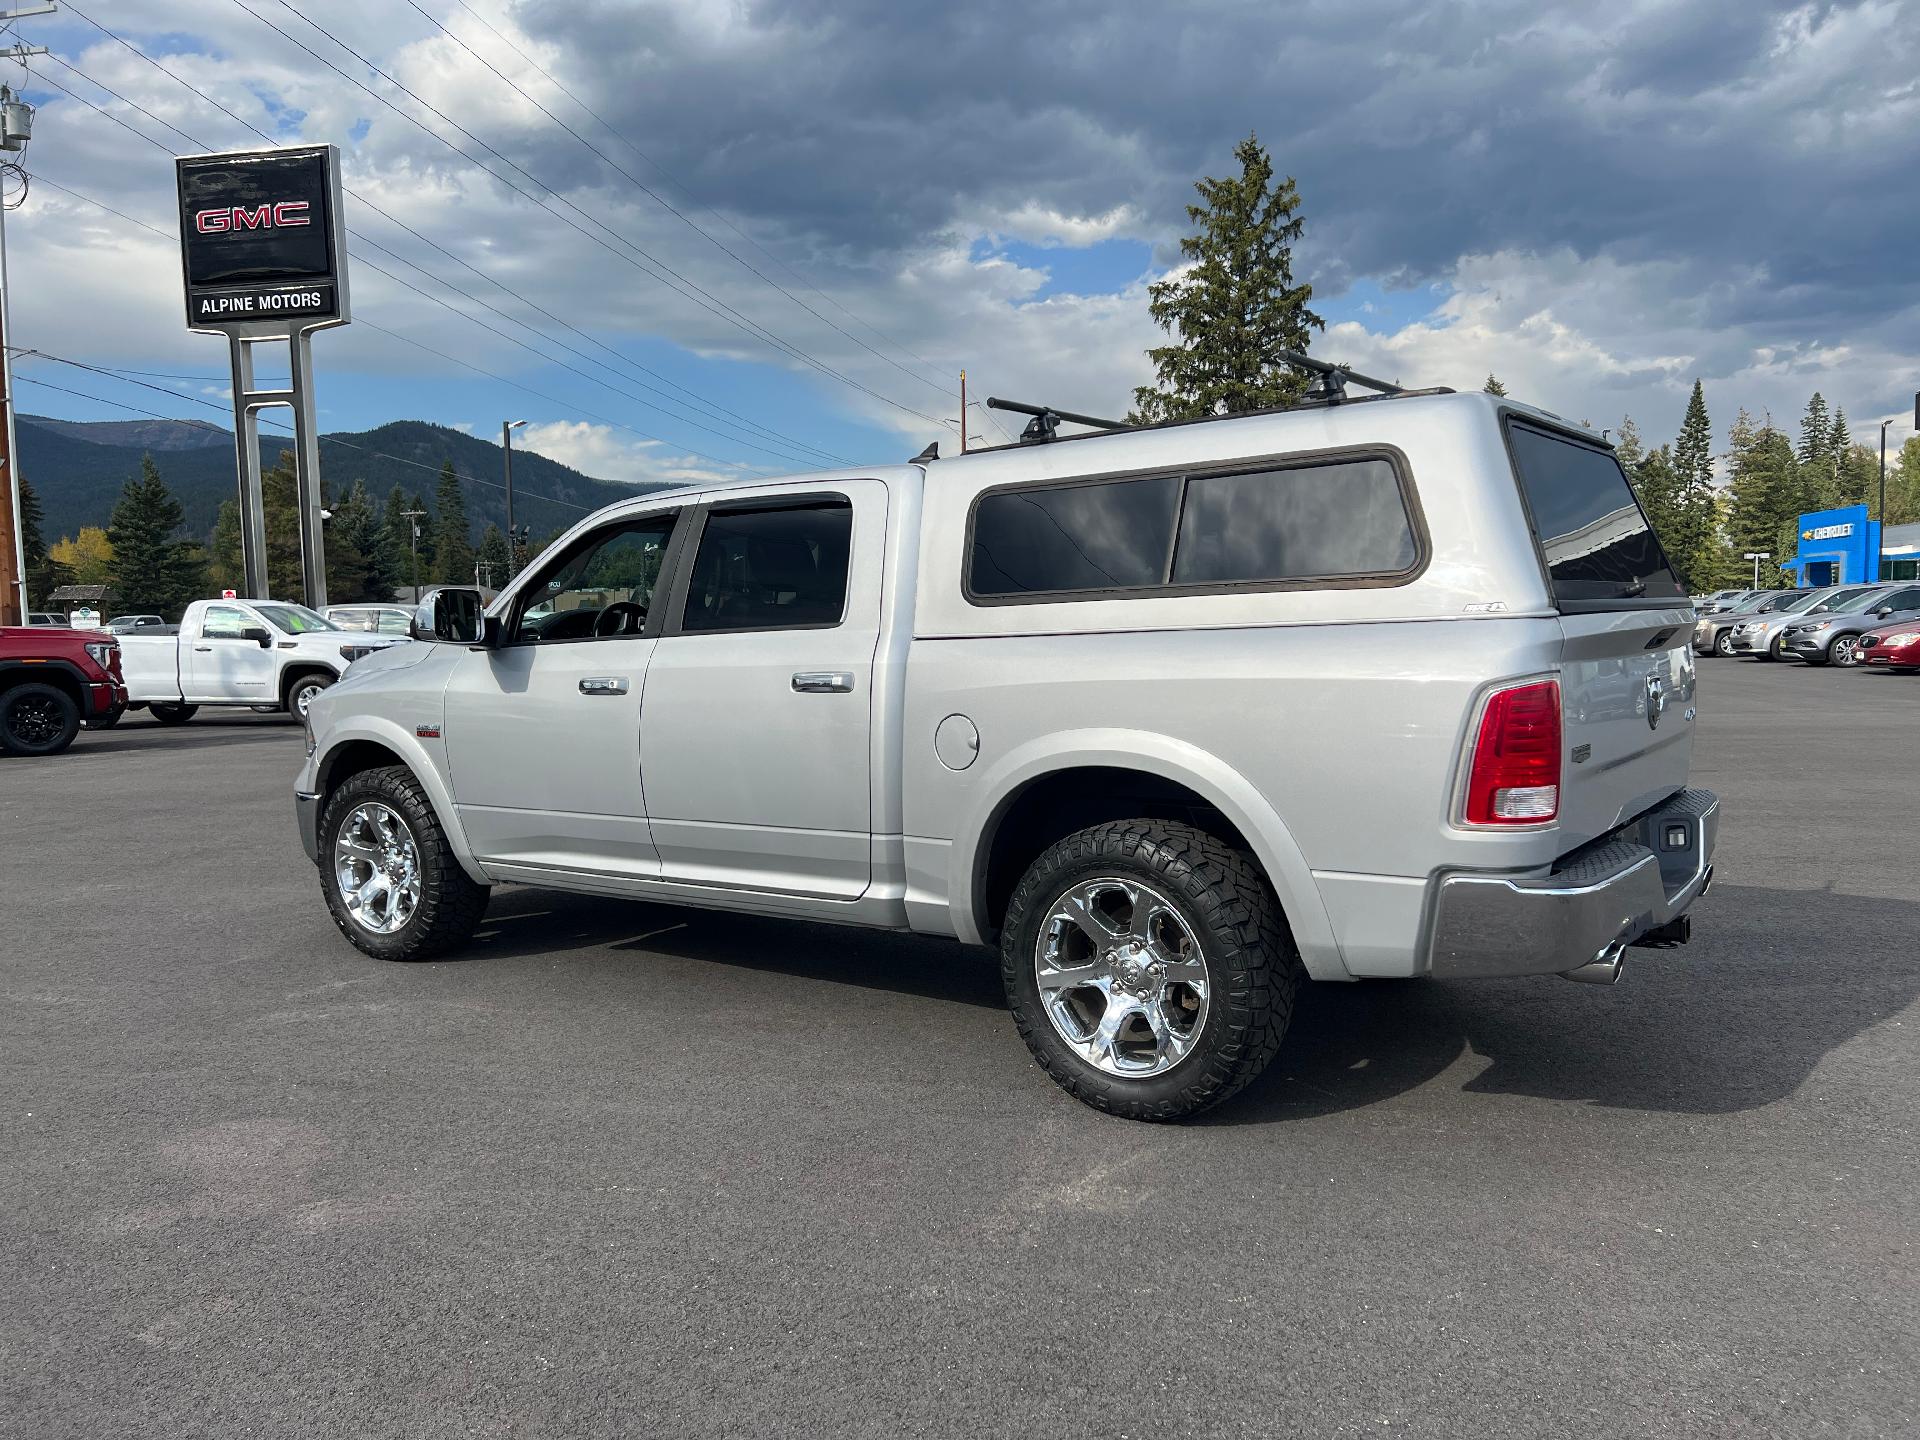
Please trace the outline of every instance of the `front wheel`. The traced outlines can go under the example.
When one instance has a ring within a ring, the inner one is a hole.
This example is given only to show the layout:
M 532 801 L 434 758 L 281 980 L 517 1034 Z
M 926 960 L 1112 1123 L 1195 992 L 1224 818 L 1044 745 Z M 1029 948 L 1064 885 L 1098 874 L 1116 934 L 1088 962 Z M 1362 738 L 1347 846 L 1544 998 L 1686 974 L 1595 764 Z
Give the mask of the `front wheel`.
M 1713 645 L 1713 653 L 1720 657 L 1728 657 L 1733 654 L 1732 643 L 1732 634 L 1730 629 L 1722 629 L 1716 634 Z
M 79 709 L 72 697 L 56 686 L 35 682 L 17 685 L 0 694 L 0 751 L 26 756 L 51 756 L 68 748 L 78 731 L 80 723 Z
M 1859 663 L 1857 636 L 1843 635 L 1832 640 L 1828 650 L 1828 657 L 1834 665 L 1843 668 L 1852 668 Z
M 355 947 L 376 958 L 399 961 L 428 959 L 459 948 L 470 939 L 486 908 L 490 890 L 473 882 L 462 869 L 419 781 L 403 766 L 367 770 L 353 776 L 329 797 L 320 825 L 320 879 L 328 908 L 338 928 Z
M 1036 1061 L 1062 1088 L 1089 1105 L 1128 1118 L 1166 1121 L 1197 1113 L 1230 1097 L 1261 1073 L 1277 1052 L 1289 1020 L 1300 966 L 1276 898 L 1248 856 L 1200 830 L 1175 822 L 1135 819 L 1096 826 L 1063 839 L 1037 858 L 1018 884 L 1008 907 L 1001 943 L 1003 980 L 1016 1024 Z
M 286 709 L 298 718 L 304 720 L 309 706 L 314 697 L 334 683 L 334 676 L 316 673 L 299 677 L 288 688 L 286 698 Z
M 172 703 L 155 703 L 148 708 L 156 721 L 164 725 L 176 725 L 186 723 L 197 711 L 198 705 Z

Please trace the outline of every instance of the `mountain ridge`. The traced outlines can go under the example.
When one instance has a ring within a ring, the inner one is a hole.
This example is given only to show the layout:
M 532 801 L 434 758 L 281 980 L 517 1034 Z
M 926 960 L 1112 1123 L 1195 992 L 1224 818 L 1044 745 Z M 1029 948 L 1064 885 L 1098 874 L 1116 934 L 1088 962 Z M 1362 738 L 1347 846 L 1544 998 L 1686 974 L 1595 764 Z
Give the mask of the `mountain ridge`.
M 185 512 L 188 537 L 209 540 L 221 502 L 236 495 L 233 433 L 209 422 L 175 420 L 83 422 L 20 413 L 15 417 L 20 470 L 40 496 L 48 544 L 88 526 L 105 526 L 126 481 L 139 475 L 142 456 L 149 454 Z M 451 460 L 462 481 L 462 494 L 475 540 L 489 523 L 506 524 L 500 445 L 433 422 L 398 419 L 364 431 L 331 432 L 320 437 L 321 475 L 331 501 L 342 499 L 356 479 L 364 479 L 376 504 L 383 504 L 394 483 L 432 503 L 442 462 Z M 601 480 L 529 450 L 514 450 L 515 522 L 531 526 L 535 538 L 562 528 L 605 504 L 672 487 Z M 262 435 L 262 464 L 271 468 L 292 445 L 292 436 Z

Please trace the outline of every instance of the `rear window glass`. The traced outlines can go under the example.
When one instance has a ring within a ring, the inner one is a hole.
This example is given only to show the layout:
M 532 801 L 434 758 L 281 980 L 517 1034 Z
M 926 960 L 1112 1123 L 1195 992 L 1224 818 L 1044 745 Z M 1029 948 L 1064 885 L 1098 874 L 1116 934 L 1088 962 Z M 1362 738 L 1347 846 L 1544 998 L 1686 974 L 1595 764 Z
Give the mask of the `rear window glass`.
M 975 508 L 968 592 L 978 598 L 1386 576 L 1408 573 L 1418 562 L 1419 546 L 1397 472 L 1385 459 L 1361 458 L 1243 472 L 1027 487 L 984 495 Z
M 1684 598 L 1684 593 L 1612 453 L 1515 422 L 1508 427 L 1516 468 L 1528 501 L 1535 533 L 1545 556 L 1555 600 L 1562 602 L 1606 602 L 1645 598 Z

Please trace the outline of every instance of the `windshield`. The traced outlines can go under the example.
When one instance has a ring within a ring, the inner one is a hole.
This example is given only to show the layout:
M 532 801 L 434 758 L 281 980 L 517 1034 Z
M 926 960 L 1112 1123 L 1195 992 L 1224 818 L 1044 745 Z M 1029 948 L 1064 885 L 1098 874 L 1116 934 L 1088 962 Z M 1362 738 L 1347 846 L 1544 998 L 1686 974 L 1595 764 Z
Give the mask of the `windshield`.
M 1556 604 L 1606 605 L 1622 601 L 1682 599 L 1686 597 L 1612 452 L 1524 424 L 1510 422 L 1508 430 L 1511 450 L 1534 530 L 1545 559 Z
M 318 631 L 336 631 L 341 628 L 311 609 L 298 605 L 261 603 L 254 606 L 260 615 L 282 632 L 295 635 Z

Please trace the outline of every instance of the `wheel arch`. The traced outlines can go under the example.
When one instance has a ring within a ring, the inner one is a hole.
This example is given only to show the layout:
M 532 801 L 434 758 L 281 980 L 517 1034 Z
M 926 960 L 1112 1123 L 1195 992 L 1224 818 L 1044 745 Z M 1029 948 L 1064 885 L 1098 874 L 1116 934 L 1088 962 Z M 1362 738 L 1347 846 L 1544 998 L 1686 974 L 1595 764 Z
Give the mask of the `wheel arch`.
M 452 795 L 438 766 L 417 738 L 392 721 L 370 716 L 357 718 L 349 727 L 337 727 L 328 734 L 326 748 L 316 757 L 314 787 L 322 799 L 322 813 L 327 799 L 353 776 L 367 770 L 396 765 L 406 768 L 421 786 L 463 870 L 478 884 L 492 884 L 472 853 Z
M 0 694 L 21 684 L 40 683 L 54 685 L 76 703 L 84 719 L 88 711 L 88 681 L 77 666 L 62 658 L 37 662 L 9 661 L 0 663 Z
M 1009 753 L 986 778 L 977 803 L 958 827 L 950 855 L 949 889 L 956 932 L 967 943 L 990 943 L 1019 874 L 1051 843 L 1085 826 L 1142 814 L 1186 821 L 1248 851 L 1274 889 L 1308 972 L 1316 979 L 1349 979 L 1330 920 L 1310 870 L 1292 834 L 1266 797 L 1216 756 L 1184 742 L 1146 732 L 1091 729 L 1053 737 Z
M 329 683 L 338 682 L 341 672 L 321 661 L 296 661 L 286 666 L 281 672 L 278 687 L 278 698 L 282 708 L 290 708 L 290 694 L 293 687 L 300 679 L 316 674 L 327 676 Z

